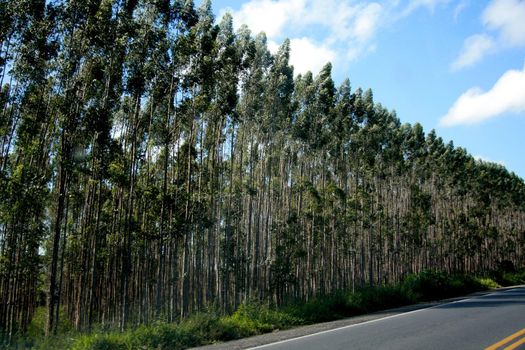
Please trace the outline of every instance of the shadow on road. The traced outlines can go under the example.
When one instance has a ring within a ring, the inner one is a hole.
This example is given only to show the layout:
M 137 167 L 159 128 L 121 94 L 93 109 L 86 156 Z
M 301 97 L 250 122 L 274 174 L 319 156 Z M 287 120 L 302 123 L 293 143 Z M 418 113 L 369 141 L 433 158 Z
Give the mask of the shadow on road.
M 467 308 L 488 307 L 496 307 L 525 305 L 525 293 L 523 290 L 519 290 L 515 291 L 511 290 L 500 294 L 490 294 L 479 298 L 455 302 L 441 305 L 436 308 L 443 309 Z
M 448 304 L 442 305 L 435 308 L 442 309 L 449 309 L 466 308 L 489 307 L 500 307 L 510 305 L 525 305 L 525 300 L 485 300 L 481 301 L 477 301 L 459 302 Z

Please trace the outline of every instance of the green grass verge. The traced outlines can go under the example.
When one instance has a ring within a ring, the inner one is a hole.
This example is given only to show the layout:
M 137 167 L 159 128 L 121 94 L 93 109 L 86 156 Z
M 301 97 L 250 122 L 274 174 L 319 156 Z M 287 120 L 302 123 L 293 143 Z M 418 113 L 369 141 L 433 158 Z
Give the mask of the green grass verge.
M 502 286 L 508 286 L 525 284 L 525 270 L 520 270 L 522 271 L 510 272 L 500 271 L 496 274 L 495 279 L 496 282 Z
M 433 271 L 425 271 L 419 274 L 410 275 L 400 284 L 363 288 L 353 293 L 341 291 L 334 294 L 299 302 L 294 302 L 277 309 L 256 303 L 243 304 L 231 315 L 221 316 L 213 312 L 197 313 L 178 323 L 170 323 L 160 322 L 142 326 L 123 332 L 107 332 L 94 331 L 88 334 L 77 333 L 64 322 L 59 328 L 59 336 L 46 339 L 42 333 L 45 311 L 40 309 L 33 321 L 26 336 L 10 348 L 23 349 L 32 349 L 116 350 L 183 349 L 195 346 L 236 339 L 301 325 L 327 321 L 425 301 L 438 300 L 463 295 L 504 285 L 525 283 L 525 270 L 516 272 L 500 272 L 496 279 L 475 277 L 460 275 L 449 275 Z

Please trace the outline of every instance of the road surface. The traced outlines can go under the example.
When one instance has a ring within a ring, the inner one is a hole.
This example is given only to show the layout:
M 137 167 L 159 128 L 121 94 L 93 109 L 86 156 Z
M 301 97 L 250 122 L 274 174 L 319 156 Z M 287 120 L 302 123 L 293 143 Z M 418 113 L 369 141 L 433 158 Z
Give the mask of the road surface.
M 448 350 L 459 349 L 482 349 L 491 350 L 502 349 L 509 350 L 518 349 L 525 350 L 525 285 L 492 292 L 482 295 L 402 313 L 398 311 L 387 311 L 382 314 L 369 315 L 275 333 L 205 347 L 202 349 L 259 349 L 263 350 L 294 349 L 306 350 L 315 349 L 345 350 L 360 349 L 386 349 L 390 350 L 403 349 L 444 349 Z
M 349 326 L 257 347 L 253 349 L 275 350 L 280 349 L 298 349 L 302 350 L 315 349 L 387 349 L 391 350 L 402 349 L 509 349 L 525 349 L 525 286 L 491 293 L 486 295 L 454 302 Z

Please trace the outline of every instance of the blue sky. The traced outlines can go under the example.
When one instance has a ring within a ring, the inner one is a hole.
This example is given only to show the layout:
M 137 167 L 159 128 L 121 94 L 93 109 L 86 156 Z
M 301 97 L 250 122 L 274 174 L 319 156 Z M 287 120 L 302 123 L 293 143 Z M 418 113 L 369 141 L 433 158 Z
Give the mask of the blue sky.
M 270 50 L 275 50 L 285 38 L 290 38 L 292 46 L 291 60 L 296 74 L 311 70 L 315 75 L 327 61 L 332 62 L 336 84 L 349 77 L 353 88 L 372 88 L 375 100 L 389 109 L 394 109 L 402 122 L 421 123 L 427 133 L 433 128 L 447 142 L 451 139 L 456 146 L 464 147 L 477 158 L 503 164 L 510 170 L 525 178 L 525 82 L 525 0 L 377 0 L 373 1 L 351 0 L 214 0 L 213 7 L 218 18 L 227 11 L 233 14 L 235 27 L 245 23 L 256 33 L 263 30 L 268 36 Z

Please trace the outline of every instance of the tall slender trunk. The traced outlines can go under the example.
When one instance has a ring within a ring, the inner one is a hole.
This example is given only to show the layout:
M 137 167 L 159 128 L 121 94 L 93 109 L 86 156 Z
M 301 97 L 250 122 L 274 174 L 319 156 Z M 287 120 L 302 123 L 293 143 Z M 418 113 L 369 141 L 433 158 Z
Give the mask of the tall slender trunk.
M 58 308 L 57 302 L 59 298 L 58 293 L 57 276 L 58 260 L 62 222 L 64 212 L 66 196 L 66 192 L 67 174 L 66 165 L 69 159 L 69 145 L 68 136 L 63 128 L 61 135 L 61 145 L 62 153 L 60 162 L 60 166 L 58 182 L 58 194 L 57 207 L 54 222 L 54 227 L 52 247 L 52 252 L 49 279 L 48 306 L 48 316 L 45 330 L 46 336 L 52 333 L 56 332 L 55 324 L 56 308 Z

